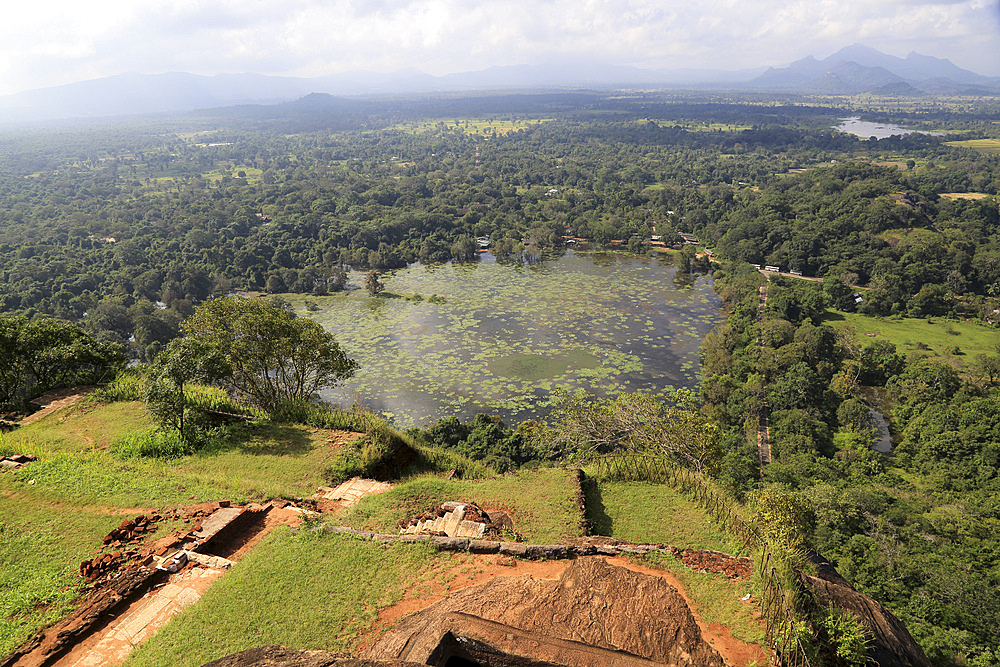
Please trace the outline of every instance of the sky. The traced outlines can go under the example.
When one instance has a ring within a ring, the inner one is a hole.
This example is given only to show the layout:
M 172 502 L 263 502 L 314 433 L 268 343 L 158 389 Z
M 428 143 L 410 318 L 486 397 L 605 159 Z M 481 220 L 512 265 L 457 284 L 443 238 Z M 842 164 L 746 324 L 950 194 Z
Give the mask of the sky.
M 302 0 L 5 0 L 0 11 L 0 95 L 129 72 L 154 73 L 181 71 L 207 75 L 244 72 L 307 77 L 358 70 L 388 72 L 411 68 L 438 75 L 503 65 L 589 62 L 655 68 L 737 69 L 760 66 L 784 66 L 809 54 L 821 58 L 857 42 L 903 58 L 911 51 L 942 58 L 981 74 L 1000 76 L 1000 0 Z

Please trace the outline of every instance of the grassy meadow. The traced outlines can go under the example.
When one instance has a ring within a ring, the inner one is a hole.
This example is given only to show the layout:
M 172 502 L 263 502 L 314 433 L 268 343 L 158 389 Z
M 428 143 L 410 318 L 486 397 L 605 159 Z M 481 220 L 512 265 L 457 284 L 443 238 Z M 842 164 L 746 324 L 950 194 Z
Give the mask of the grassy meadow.
M 471 501 L 488 510 L 503 510 L 511 516 L 518 531 L 528 543 L 557 543 L 582 535 L 582 518 L 576 500 L 577 486 L 573 472 L 559 468 L 541 468 L 484 480 L 445 480 L 433 475 L 423 475 L 400 483 L 390 492 L 367 498 L 332 520 L 356 528 L 389 533 L 396 532 L 398 521 L 431 509 L 448 500 Z
M 260 422 L 236 428 L 227 440 L 213 442 L 195 454 L 170 458 L 124 456 L 118 442 L 154 428 L 141 403 L 126 401 L 103 403 L 90 398 L 0 437 L 0 453 L 29 452 L 40 459 L 21 470 L 0 472 L 0 655 L 9 653 L 40 629 L 70 613 L 83 589 L 77 566 L 101 547 L 101 538 L 124 519 L 148 511 L 224 499 L 236 502 L 311 495 L 317 486 L 329 483 L 330 470 L 345 447 L 333 431 L 309 426 Z M 271 534 L 212 587 L 199 603 L 186 610 L 131 656 L 128 665 L 197 665 L 251 647 L 274 642 L 301 648 L 353 651 L 369 636 L 380 611 L 398 601 L 407 590 L 431 585 L 446 590 L 457 569 L 475 567 L 471 555 L 438 553 L 421 544 L 380 544 L 346 536 L 280 529 Z M 323 517 L 324 522 L 393 533 L 401 519 L 426 511 L 446 500 L 464 500 L 509 513 L 517 529 L 504 537 L 534 543 L 560 543 L 585 534 L 585 521 L 596 531 L 633 542 L 654 542 L 732 552 L 735 548 L 704 510 L 668 487 L 656 484 L 605 482 L 585 488 L 591 513 L 582 516 L 575 473 L 561 468 L 527 469 L 503 476 L 448 480 L 428 469 L 456 467 L 448 452 L 420 451 L 416 463 L 390 492 L 368 498 L 339 514 Z M 682 582 L 703 618 L 733 625 L 735 637 L 758 642 L 749 608 L 739 600 L 751 584 L 690 572 L 673 558 L 641 560 L 644 565 L 669 570 Z M 488 475 L 487 468 L 468 467 Z
M 588 479 L 584 487 L 587 504 L 587 520 L 593 534 L 604 535 L 627 541 L 669 544 L 678 548 L 691 548 L 735 552 L 734 546 L 708 512 L 668 485 L 647 482 L 597 481 Z
M 42 627 L 58 620 L 71 611 L 79 589 L 78 564 L 90 557 L 90 552 L 101 545 L 102 538 L 122 521 L 122 517 L 99 507 L 75 506 L 71 508 L 64 504 L 40 502 L 30 495 L 12 491 L 0 486 L 0 657 L 10 653 Z M 0 474 L 0 485 L 9 476 Z
M 279 529 L 266 538 L 206 593 L 199 603 L 181 613 L 171 623 L 130 656 L 127 666 L 154 666 L 195 667 L 244 649 L 275 643 L 296 648 L 353 651 L 378 618 L 379 611 L 399 601 L 406 590 L 424 580 L 438 577 L 456 564 L 448 554 L 441 554 L 422 544 L 382 544 L 339 535 L 326 535 L 309 531 L 294 535 L 287 529 Z
M 940 318 L 911 318 L 899 317 L 875 318 L 858 314 L 832 310 L 823 319 L 824 323 L 834 327 L 845 326 L 852 328 L 862 340 L 886 340 L 896 345 L 897 351 L 908 356 L 920 354 L 937 356 L 948 360 L 956 366 L 963 366 L 980 355 L 997 353 L 1000 340 L 997 329 L 976 323 Z
M 947 146 L 970 148 L 981 153 L 996 153 L 1000 152 L 1000 140 L 996 139 L 977 139 L 971 140 L 944 142 Z

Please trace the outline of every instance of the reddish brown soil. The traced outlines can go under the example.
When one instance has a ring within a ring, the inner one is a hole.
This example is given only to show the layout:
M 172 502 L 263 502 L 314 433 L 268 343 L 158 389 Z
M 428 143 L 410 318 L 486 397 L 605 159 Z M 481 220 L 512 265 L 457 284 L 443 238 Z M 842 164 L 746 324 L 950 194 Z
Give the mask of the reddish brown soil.
M 365 436 L 364 433 L 336 430 L 323 430 L 327 435 L 327 444 L 332 447 L 339 448 L 348 443 L 358 438 Z
M 495 577 L 524 575 L 529 574 L 539 579 L 557 579 L 568 566 L 570 560 L 544 561 L 519 560 L 499 555 L 467 555 L 452 567 L 442 571 L 432 578 L 405 592 L 401 602 L 382 610 L 370 636 L 362 644 L 367 645 L 369 641 L 403 617 L 426 608 L 458 590 L 483 583 Z M 442 580 L 449 582 L 447 590 L 441 584 Z
M 290 508 L 274 508 L 264 515 L 263 520 L 248 525 L 241 531 L 225 541 L 214 545 L 211 550 L 213 554 L 234 561 L 238 561 L 257 545 L 260 541 L 276 528 L 281 526 L 298 527 L 302 520 L 302 514 Z
M 407 591 L 400 602 L 381 611 L 372 632 L 361 644 L 359 652 L 368 647 L 386 630 L 408 615 L 426 608 L 457 591 L 483 583 L 495 577 L 514 576 L 529 574 L 538 579 L 557 579 L 570 564 L 572 560 L 544 561 L 527 561 L 492 555 L 472 555 L 464 557 L 452 567 Z M 726 664 L 732 667 L 743 667 L 752 663 L 767 664 L 767 656 L 759 646 L 748 644 L 732 637 L 728 627 L 717 623 L 706 623 L 699 616 L 681 582 L 669 572 L 645 567 L 626 557 L 604 558 L 608 563 L 661 578 L 678 590 L 691 609 L 704 638 L 722 657 Z M 449 581 L 447 591 L 441 584 L 441 580 Z
M 686 549 L 677 552 L 678 556 L 687 567 L 695 571 L 719 573 L 723 574 L 729 578 L 737 578 L 744 579 L 749 578 L 752 573 L 752 561 L 747 558 L 734 558 L 726 554 L 710 551 Z

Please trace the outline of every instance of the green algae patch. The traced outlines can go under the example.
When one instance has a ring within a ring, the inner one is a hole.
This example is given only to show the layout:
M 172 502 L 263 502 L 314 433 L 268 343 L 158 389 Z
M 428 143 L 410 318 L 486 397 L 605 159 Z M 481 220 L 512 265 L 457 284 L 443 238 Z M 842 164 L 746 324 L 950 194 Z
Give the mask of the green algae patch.
M 390 294 L 433 295 L 438 298 L 372 298 L 360 289 L 325 297 L 288 295 L 298 315 L 312 318 L 334 334 L 346 353 L 361 364 L 358 372 L 345 386 L 324 393 L 322 398 L 338 404 L 362 403 L 382 413 L 400 427 L 424 425 L 450 415 L 466 420 L 481 412 L 495 413 L 512 422 L 545 416 L 555 392 L 584 390 L 601 396 L 641 389 L 654 392 L 698 385 L 698 348 L 703 337 L 723 318 L 709 278 L 697 278 L 690 287 L 678 288 L 673 280 L 677 268 L 663 261 L 612 253 L 567 254 L 535 265 L 497 265 L 488 255 L 473 264 L 417 265 L 382 276 Z M 360 284 L 356 274 L 350 284 Z
M 572 352 L 547 356 L 536 354 L 515 353 L 491 360 L 488 364 L 490 371 L 498 376 L 519 380 L 539 382 L 563 375 L 572 370 L 601 368 L 602 362 L 592 353 L 583 350 Z

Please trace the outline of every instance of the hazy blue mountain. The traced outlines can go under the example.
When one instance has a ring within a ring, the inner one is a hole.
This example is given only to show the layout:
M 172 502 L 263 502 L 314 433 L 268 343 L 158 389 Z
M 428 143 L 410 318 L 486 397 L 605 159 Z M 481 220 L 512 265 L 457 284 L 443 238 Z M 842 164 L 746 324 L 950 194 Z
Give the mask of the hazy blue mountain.
M 205 76 L 179 72 L 147 75 L 130 73 L 0 97 L 0 121 L 41 121 L 54 119 L 179 112 L 239 105 L 268 105 L 295 100 L 314 92 L 343 97 L 448 92 L 531 90 L 568 90 L 637 87 L 746 88 L 804 93 L 849 94 L 871 91 L 913 90 L 915 94 L 997 94 L 1000 90 L 1000 78 L 987 78 L 956 66 L 947 60 L 912 53 L 901 59 L 862 45 L 851 45 L 822 60 L 809 56 L 782 68 L 755 68 L 736 70 L 643 68 L 583 62 L 490 67 L 484 70 L 434 76 L 412 69 L 386 73 L 359 71 L 314 78 L 281 77 L 249 73 Z
M 932 93 L 967 94 L 996 94 L 1000 89 L 1000 79 L 986 77 L 958 67 L 949 61 L 912 52 L 905 58 L 888 55 L 868 46 L 856 44 L 841 50 L 822 60 L 810 56 L 795 62 L 784 68 L 772 68 L 749 83 L 751 87 L 769 90 L 778 90 L 808 93 L 847 94 L 880 91 L 885 94 L 891 90 L 902 91 L 912 89 L 915 94 Z

